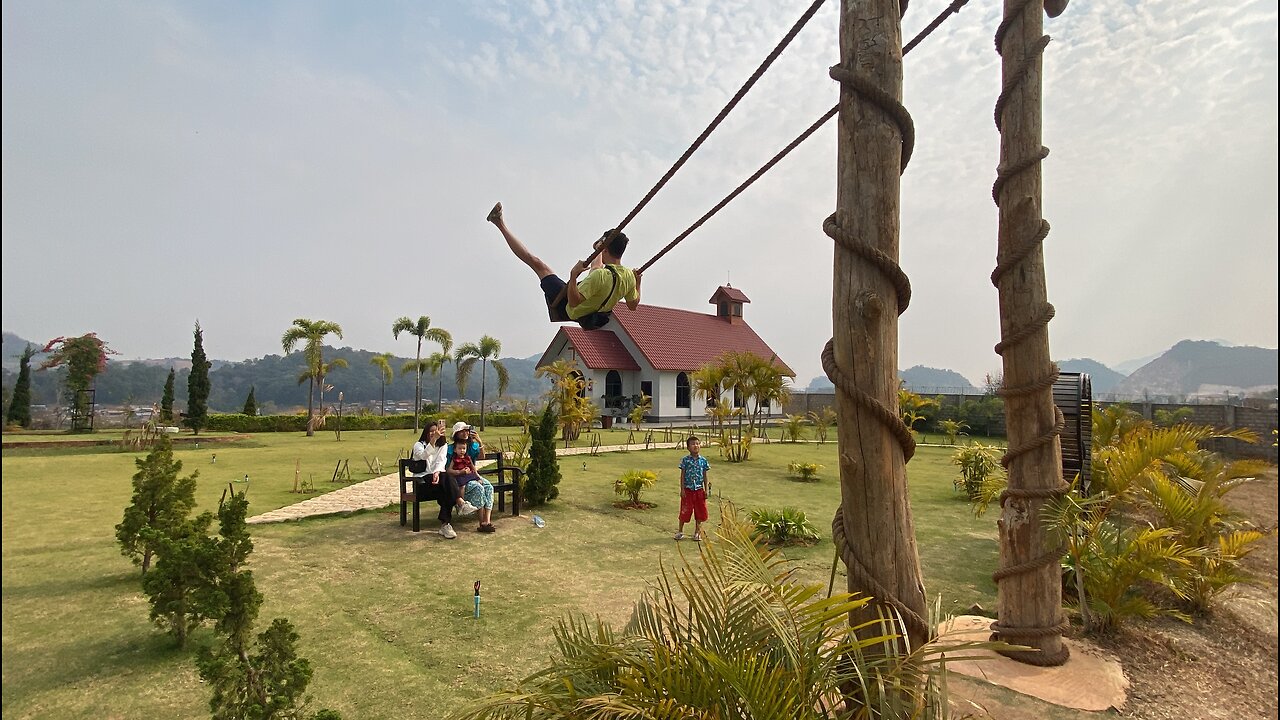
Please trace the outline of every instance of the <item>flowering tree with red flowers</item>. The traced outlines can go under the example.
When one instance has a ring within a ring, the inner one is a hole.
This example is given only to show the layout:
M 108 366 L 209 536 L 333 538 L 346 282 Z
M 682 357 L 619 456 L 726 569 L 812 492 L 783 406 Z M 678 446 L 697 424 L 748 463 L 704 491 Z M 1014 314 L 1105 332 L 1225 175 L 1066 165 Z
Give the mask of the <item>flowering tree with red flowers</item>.
M 58 337 L 48 342 L 42 350 L 50 355 L 38 369 L 45 370 L 65 365 L 66 371 L 64 380 L 65 396 L 71 409 L 72 431 L 83 430 L 91 426 L 92 407 L 88 395 L 97 376 L 106 370 L 108 354 L 118 354 L 109 348 L 94 332 L 78 337 Z

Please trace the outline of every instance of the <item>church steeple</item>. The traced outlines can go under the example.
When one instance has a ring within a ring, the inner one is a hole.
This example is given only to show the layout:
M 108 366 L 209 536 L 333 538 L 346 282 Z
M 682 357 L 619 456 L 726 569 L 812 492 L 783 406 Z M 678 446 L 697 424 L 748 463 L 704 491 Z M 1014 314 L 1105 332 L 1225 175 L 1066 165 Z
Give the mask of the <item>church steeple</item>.
M 716 306 L 716 315 L 727 322 L 733 324 L 743 321 L 743 304 L 752 302 L 741 291 L 733 288 L 730 284 L 719 286 L 708 302 Z

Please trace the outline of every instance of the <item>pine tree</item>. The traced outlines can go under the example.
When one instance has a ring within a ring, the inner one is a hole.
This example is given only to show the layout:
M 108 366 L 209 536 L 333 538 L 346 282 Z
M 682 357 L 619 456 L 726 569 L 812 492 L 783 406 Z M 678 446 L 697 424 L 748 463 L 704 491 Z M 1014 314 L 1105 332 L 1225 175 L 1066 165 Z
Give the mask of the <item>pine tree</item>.
M 248 416 L 257 416 L 257 406 L 254 386 L 252 386 L 246 398 L 242 413 Z
M 210 705 L 213 720 L 240 720 L 246 718 L 300 718 L 305 691 L 313 672 L 309 662 L 297 655 L 296 643 L 300 637 L 286 618 L 276 618 L 268 629 L 257 636 L 253 652 L 236 653 L 229 643 L 224 643 L 212 652 L 203 653 L 197 661 L 201 678 L 214 689 Z M 341 717 L 331 710 L 324 710 L 312 717 L 336 719 Z
M 198 320 L 195 325 L 193 350 L 191 357 L 192 365 L 188 379 L 188 387 L 187 410 L 185 424 L 193 429 L 194 434 L 198 435 L 200 429 L 206 425 L 208 412 L 207 403 L 210 392 L 209 368 L 211 364 L 207 360 L 203 347 L 203 334 Z
M 246 492 L 233 493 L 219 506 L 219 557 L 214 579 L 226 600 L 225 611 L 216 621 L 215 630 L 225 636 L 227 640 L 238 651 L 246 649 L 252 628 L 263 600 L 262 594 L 257 591 L 252 572 L 243 566 L 253 548 L 246 522 L 248 504 Z
M 19 373 L 8 409 L 6 417 L 7 424 L 15 424 L 25 428 L 31 425 L 30 401 L 31 397 L 31 378 L 30 361 L 35 353 L 35 347 L 27 345 L 20 358 L 20 366 Z
M 251 633 L 264 597 L 256 589 L 251 571 L 243 567 L 253 546 L 245 520 L 248 504 L 245 492 L 232 494 L 219 508 L 220 533 L 214 577 L 219 592 L 214 600 L 221 603 L 221 614 L 213 628 L 223 636 L 222 642 L 200 654 L 197 663 L 201 677 L 214 691 L 209 705 L 214 720 L 238 720 L 242 718 L 302 718 L 301 708 L 308 700 L 303 696 L 313 674 L 309 662 L 297 655 L 296 644 L 299 637 L 287 619 L 278 618 L 251 643 Z M 341 715 L 331 710 L 322 710 L 310 717 L 314 720 L 341 720 Z
M 174 419 L 173 411 L 176 373 L 175 369 L 171 368 L 168 374 L 164 387 L 161 403 L 160 421 L 167 423 L 172 423 Z
M 152 528 L 144 528 L 140 534 L 144 542 L 155 548 L 157 558 L 153 570 L 143 576 L 142 586 L 151 606 L 150 618 L 175 637 L 179 648 L 184 647 L 191 631 L 206 619 L 222 617 L 226 610 L 226 596 L 217 588 L 216 575 L 221 554 L 217 540 L 207 535 L 214 516 L 207 512 L 187 521 L 168 533 Z
M 554 403 L 548 403 L 537 425 L 532 428 L 531 436 L 530 461 L 526 483 L 523 493 L 525 501 L 531 506 L 541 505 L 558 497 L 558 486 L 561 476 L 555 451 L 555 438 L 557 426 L 557 414 Z
M 162 433 L 151 451 L 145 458 L 134 460 L 139 471 L 133 475 L 133 493 L 131 504 L 125 508 L 122 522 L 116 526 L 116 536 L 123 554 L 131 558 L 135 564 L 141 565 L 144 575 L 150 567 L 155 546 L 144 538 L 144 530 L 152 530 L 164 535 L 172 534 L 184 523 L 195 506 L 194 494 L 198 470 L 188 477 L 179 479 L 182 462 L 174 459 L 170 439 Z

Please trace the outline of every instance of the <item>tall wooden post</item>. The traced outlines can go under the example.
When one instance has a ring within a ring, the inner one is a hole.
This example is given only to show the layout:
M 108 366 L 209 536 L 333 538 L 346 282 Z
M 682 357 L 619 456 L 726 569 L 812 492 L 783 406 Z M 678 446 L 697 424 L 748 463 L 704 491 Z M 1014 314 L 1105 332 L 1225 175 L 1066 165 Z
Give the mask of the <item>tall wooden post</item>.
M 932 633 L 925 620 L 925 597 L 907 491 L 905 464 L 915 445 L 897 415 L 897 316 L 909 301 L 910 287 L 898 266 L 900 173 L 910 152 L 913 135 L 910 119 L 901 105 L 902 75 L 900 8 L 898 0 L 842 0 L 840 23 L 840 63 L 830 75 L 841 82 L 838 146 L 837 211 L 823 227 L 835 241 L 833 309 L 834 336 L 823 354 L 824 369 L 835 384 L 842 497 L 832 534 L 848 569 L 848 590 L 874 596 L 877 602 L 850 620 L 855 624 L 876 618 L 876 613 L 903 618 L 911 647 L 919 647 Z
M 1050 546 L 1040 520 L 1042 507 L 1067 489 L 1062 480 L 1060 441 L 1061 417 L 1053 403 L 1052 384 L 1058 373 L 1051 360 L 1047 324 L 1054 311 L 1047 298 L 1041 242 L 1049 230 L 1041 215 L 1042 190 L 1040 162 L 1048 153 L 1042 146 L 1042 53 L 1049 39 L 1043 33 L 1042 0 L 1004 0 L 1005 18 L 997 32 L 997 48 L 1002 57 L 1002 92 L 997 103 L 996 123 L 1001 133 L 998 178 L 992 192 L 999 207 L 998 265 L 991 279 L 998 289 L 1002 340 L 995 350 L 1003 356 L 1004 381 L 1000 392 L 1004 399 L 1010 449 L 1005 458 L 1009 476 L 999 521 L 1001 570 L 997 571 L 999 620 L 992 627 L 999 639 L 1036 648 L 1039 652 L 1008 652 L 1012 658 L 1038 665 L 1060 665 L 1070 654 L 1060 635 L 1066 628 L 1061 607 L 1061 550 Z

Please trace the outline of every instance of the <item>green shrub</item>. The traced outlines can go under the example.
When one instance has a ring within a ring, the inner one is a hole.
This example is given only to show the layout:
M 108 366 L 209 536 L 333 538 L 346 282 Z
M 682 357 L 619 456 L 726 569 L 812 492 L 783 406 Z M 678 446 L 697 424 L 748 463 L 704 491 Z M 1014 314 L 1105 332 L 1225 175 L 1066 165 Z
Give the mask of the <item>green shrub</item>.
M 819 535 L 803 511 L 792 507 L 784 507 L 780 511 L 764 508 L 751 511 L 748 518 L 753 527 L 753 536 L 774 545 L 801 544 L 811 544 L 819 540 Z
M 554 403 L 549 403 L 543 413 L 539 421 L 532 429 L 530 452 L 530 461 L 523 489 L 523 497 L 530 507 L 536 507 L 556 498 L 561 475 L 555 450 L 555 438 L 558 421 L 558 415 Z
M 630 470 L 615 481 L 614 485 L 616 494 L 627 497 L 630 505 L 639 505 L 641 492 L 645 489 L 653 486 L 657 480 L 657 474 L 647 470 Z
M 797 476 L 800 480 L 808 482 L 817 481 L 817 474 L 825 466 L 815 463 L 809 463 L 793 462 L 788 465 L 788 471 Z
M 957 489 L 963 488 L 968 498 L 976 501 L 982 497 L 983 485 L 990 479 L 1003 478 L 1003 470 L 999 462 L 1000 448 L 975 443 L 971 443 L 956 451 L 952 457 L 951 463 L 960 467 L 961 478 L 955 483 Z

